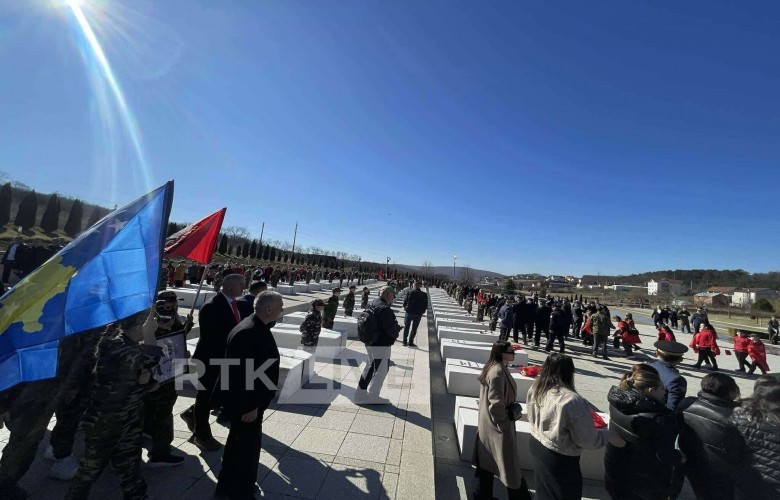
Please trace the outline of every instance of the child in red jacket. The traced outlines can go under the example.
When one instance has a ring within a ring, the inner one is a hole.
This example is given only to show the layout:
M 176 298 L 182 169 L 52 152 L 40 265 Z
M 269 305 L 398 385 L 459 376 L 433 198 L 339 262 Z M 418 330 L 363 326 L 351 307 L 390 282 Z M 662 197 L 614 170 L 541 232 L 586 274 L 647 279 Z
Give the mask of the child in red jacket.
M 753 361 L 750 366 L 748 373 L 753 374 L 757 366 L 760 369 L 763 375 L 769 371 L 769 368 L 766 361 L 766 356 L 765 347 L 758 334 L 752 334 L 750 343 L 748 347 L 748 353 Z
M 671 329 L 667 326 L 663 324 L 658 327 L 658 341 L 670 341 L 674 342 L 676 339 Z
M 698 353 L 698 361 L 693 367 L 700 370 L 702 362 L 709 360 L 714 371 L 718 371 L 717 362 L 715 358 L 720 352 L 716 341 L 717 337 L 714 329 L 710 324 L 706 322 L 702 324 L 700 332 L 694 335 L 692 342 L 694 345 L 694 351 Z
M 734 346 L 735 356 L 737 359 L 739 366 L 738 371 L 745 373 L 745 367 L 751 365 L 747 361 L 749 346 L 751 341 L 748 337 L 746 332 L 742 331 L 738 331 L 736 336 L 734 338 Z

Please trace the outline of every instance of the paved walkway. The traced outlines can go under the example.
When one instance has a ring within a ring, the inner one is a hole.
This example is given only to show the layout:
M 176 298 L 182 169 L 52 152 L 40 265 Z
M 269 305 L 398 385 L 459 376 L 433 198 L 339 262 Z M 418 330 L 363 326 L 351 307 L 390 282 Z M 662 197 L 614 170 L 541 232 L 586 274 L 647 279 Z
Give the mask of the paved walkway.
M 324 384 L 332 390 L 316 390 L 317 395 L 294 403 L 273 405 L 264 415 L 262 449 L 257 475 L 263 498 L 345 499 L 350 498 L 393 499 L 434 499 L 433 460 L 431 433 L 430 392 L 427 348 L 409 349 L 398 344 L 392 348 L 392 365 L 381 395 L 391 400 L 392 406 L 358 406 L 351 401 L 365 358 L 365 347 L 358 341 L 350 341 L 337 363 L 316 362 L 316 376 L 305 389 L 311 391 L 315 384 Z M 180 394 L 174 410 L 175 438 L 173 444 L 187 458 L 181 466 L 163 469 L 143 469 L 151 498 L 211 498 L 221 464 L 221 451 L 203 452 L 185 440 L 191 435 L 178 415 L 193 403 L 194 392 Z M 68 484 L 47 477 L 49 464 L 43 455 L 48 439 L 48 434 L 41 444 L 38 457 L 21 484 L 36 499 L 62 498 Z M 107 469 L 93 489 L 93 498 L 122 498 L 116 474 Z M 212 429 L 217 440 L 224 442 L 229 431 L 212 418 Z M 5 428 L 0 433 L 0 447 L 7 441 L 9 432 Z M 427 338 L 427 324 L 422 322 L 419 332 L 420 338 Z M 75 453 L 80 456 L 83 452 L 83 442 L 78 442 Z M 401 323 L 404 319 L 397 305 L 395 309 Z M 333 391 L 333 381 L 343 384 Z

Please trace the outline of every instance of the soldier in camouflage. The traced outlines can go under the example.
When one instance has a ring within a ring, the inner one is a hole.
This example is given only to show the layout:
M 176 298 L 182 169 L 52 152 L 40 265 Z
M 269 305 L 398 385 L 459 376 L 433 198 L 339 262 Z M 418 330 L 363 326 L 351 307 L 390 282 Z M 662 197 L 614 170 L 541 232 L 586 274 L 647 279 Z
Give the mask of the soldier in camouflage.
M 278 284 L 280 277 L 280 273 L 278 269 L 274 269 L 270 277 L 271 286 L 275 288 Z
M 355 304 L 355 295 L 356 285 L 350 285 L 348 294 L 344 297 L 343 305 L 345 312 L 345 316 L 352 317 Z
M 466 296 L 464 307 L 468 314 L 472 314 L 472 307 L 473 301 L 472 297 L 468 296 L 467 298 Z
M 44 436 L 53 414 L 57 413 L 57 422 L 51 436 L 52 452 L 46 454 L 56 460 L 52 467 L 63 470 L 62 476 L 52 473 L 56 478 L 69 479 L 75 472 L 72 454 L 73 442 L 84 405 L 89 396 L 89 380 L 94 362 L 93 353 L 102 329 L 88 331 L 78 335 L 67 336 L 60 341 L 58 369 L 58 376 L 52 379 L 23 383 L 3 392 L 0 401 L 0 423 L 4 422 L 11 433 L 0 459 L 0 497 L 9 499 L 26 498 L 27 494 L 18 484 L 33 462 L 40 442 Z
M 182 463 L 184 458 L 171 453 L 171 444 L 174 438 L 173 415 L 173 410 L 177 397 L 174 379 L 162 382 L 157 390 L 146 393 L 144 397 L 144 432 L 152 438 L 152 445 L 149 449 L 147 467 L 155 467 L 174 466 Z M 156 309 L 161 318 L 169 318 L 163 323 L 161 319 L 157 329 L 154 334 L 156 338 L 164 337 L 174 332 L 183 332 L 185 336 L 190 332 L 193 326 L 193 318 L 188 315 L 183 321 L 178 312 L 178 300 L 174 291 L 160 291 L 157 297 Z
M 361 305 L 361 309 L 365 310 L 367 308 L 370 292 L 368 288 L 369 287 L 364 287 L 362 291 Z
M 159 363 L 161 350 L 156 344 L 154 333 L 158 326 L 153 307 L 149 313 L 140 313 L 109 326 L 96 351 L 97 360 L 92 396 L 84 416 L 83 424 L 85 431 L 85 450 L 76 476 L 71 483 L 65 499 L 87 499 L 92 485 L 110 461 L 119 477 L 125 499 L 141 499 L 145 497 L 147 486 L 140 473 L 144 405 L 143 398 L 147 389 L 156 387 L 150 376 L 150 370 Z
M 301 343 L 305 348 L 310 347 L 316 347 L 318 344 L 318 339 L 321 331 L 323 318 L 322 314 L 325 308 L 325 302 L 321 299 L 315 299 L 312 303 L 312 307 L 308 314 L 299 328 L 301 335 Z
M 332 329 L 337 311 L 339 303 L 339 298 L 341 290 L 340 288 L 334 288 L 332 291 L 332 296 L 328 300 L 324 310 L 322 326 L 327 329 Z

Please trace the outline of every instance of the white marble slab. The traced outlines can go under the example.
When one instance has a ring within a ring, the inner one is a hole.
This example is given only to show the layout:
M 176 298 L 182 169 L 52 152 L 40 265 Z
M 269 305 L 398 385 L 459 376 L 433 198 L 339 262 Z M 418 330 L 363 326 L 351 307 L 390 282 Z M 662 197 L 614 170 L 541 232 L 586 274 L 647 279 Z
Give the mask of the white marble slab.
M 293 357 L 280 356 L 280 369 L 278 397 L 279 401 L 283 401 L 293 396 L 301 388 L 304 377 L 304 361 Z
M 296 348 L 294 349 L 279 347 L 280 356 L 296 359 L 302 361 L 304 364 L 301 381 L 303 386 L 313 379 L 315 367 L 315 357 L 312 353 L 302 350 Z
M 346 345 L 346 335 L 332 330 L 322 329 L 320 333 L 315 355 L 318 360 L 331 361 L 340 355 Z M 271 330 L 278 347 L 292 349 L 302 349 L 301 340 L 301 335 L 297 325 L 292 325 L 278 324 Z
M 334 320 L 333 330 L 346 333 L 348 338 L 357 338 L 357 317 L 336 316 Z M 285 315 L 282 322 L 289 324 L 295 324 L 299 325 L 303 323 L 307 312 L 300 311 Z
M 491 332 L 482 330 L 461 328 L 437 328 L 437 335 L 440 340 L 444 338 L 463 340 L 468 340 L 482 342 L 495 342 L 499 337 L 498 332 Z
M 197 290 L 186 288 L 167 288 L 168 291 L 174 291 L 177 296 L 180 311 L 185 308 L 191 308 L 195 300 L 197 294 Z M 197 303 L 195 303 L 195 308 L 200 309 L 203 304 L 218 294 L 212 290 L 210 291 L 204 287 L 197 299 Z
M 275 289 L 275 291 L 283 295 L 295 295 L 295 291 L 294 286 L 287 284 L 285 284 L 279 283 Z
M 309 291 L 318 291 L 322 290 L 322 285 L 314 282 L 313 281 L 308 284 Z
M 458 359 L 480 363 L 485 363 L 489 358 L 490 352 L 492 348 L 492 343 L 485 342 L 445 339 L 440 340 L 440 346 L 442 358 L 447 359 Z M 516 350 L 515 364 L 524 365 L 528 364 L 528 354 L 522 350 Z
M 469 321 L 446 319 L 436 318 L 436 327 L 449 327 L 470 328 L 474 329 L 475 328 L 483 329 L 486 327 L 486 323 L 479 323 L 475 321 Z
M 446 359 L 445 372 L 445 376 L 447 387 L 449 393 L 464 396 L 479 397 L 480 385 L 478 378 L 485 364 L 475 362 L 455 359 Z M 514 367 L 509 367 L 510 374 L 517 384 L 517 391 L 516 400 L 520 402 L 525 402 L 528 389 L 529 389 L 535 379 L 520 375 L 519 371 Z

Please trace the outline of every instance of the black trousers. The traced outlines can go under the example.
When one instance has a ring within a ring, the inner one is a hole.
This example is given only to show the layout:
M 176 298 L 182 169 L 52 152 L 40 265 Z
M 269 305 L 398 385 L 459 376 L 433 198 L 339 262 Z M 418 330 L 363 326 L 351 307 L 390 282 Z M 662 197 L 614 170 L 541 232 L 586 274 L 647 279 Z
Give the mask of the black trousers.
M 533 339 L 534 333 L 534 322 L 532 321 L 526 321 L 524 325 L 524 330 L 523 335 L 524 341 L 527 339 Z
M 156 391 L 148 393 L 144 396 L 144 432 L 150 435 L 152 439 L 152 445 L 149 451 L 150 457 L 155 458 L 163 457 L 170 454 L 170 446 L 174 437 L 173 410 L 177 397 L 174 381 L 170 381 L 161 385 Z
M 406 313 L 405 316 L 403 336 L 403 342 L 406 343 L 408 338 L 408 341 L 413 343 L 416 336 L 417 332 L 422 316 L 423 315 L 419 315 Z M 411 329 L 411 336 L 410 333 L 410 327 Z
M 572 327 L 574 337 L 579 338 L 580 338 L 582 325 L 583 325 L 583 319 L 581 318 L 577 318 L 573 323 L 573 329 Z
M 197 392 L 194 405 L 189 408 L 186 412 L 193 416 L 194 422 L 194 429 L 193 434 L 199 437 L 212 437 L 211 428 L 209 422 L 209 414 L 212 407 L 212 395 L 219 379 L 220 367 L 208 365 L 208 360 L 206 360 L 207 365 L 205 374 L 198 380 L 203 387 L 203 389 Z
M 699 350 L 697 363 L 694 366 L 699 369 L 703 361 L 708 361 L 712 364 L 713 368 L 717 369 L 717 362 L 713 353 L 710 348 L 700 348 Z
M 565 334 L 569 329 L 557 332 L 552 332 L 549 334 L 545 349 L 547 351 L 551 351 L 555 340 L 559 340 L 558 341 L 560 348 L 560 352 L 565 352 L 565 346 L 564 342 Z
M 508 340 L 509 335 L 512 328 L 508 328 L 500 327 L 499 332 L 500 330 L 499 339 L 500 340 L 504 340 L 504 341 Z
M 513 341 L 516 343 L 520 342 L 519 341 L 519 332 L 521 331 L 523 332 L 523 336 L 525 339 L 525 332 L 522 325 L 516 323 L 513 327 L 512 331 Z
M 550 337 L 549 336 L 549 325 L 545 324 L 536 324 L 536 330 L 534 340 L 535 345 L 539 347 L 541 339 L 541 334 L 544 333 L 546 338 Z
M 473 496 L 474 500 L 493 500 L 493 493 L 494 473 L 477 467 L 475 470 L 475 474 L 473 492 Z M 507 487 L 507 496 L 509 500 L 531 500 L 531 496 L 524 477 L 523 477 L 521 487 L 514 489 Z
M 228 495 L 232 499 L 244 499 L 253 498 L 261 449 L 262 425 L 264 410 L 258 412 L 258 416 L 255 421 L 248 423 L 241 421 L 241 416 L 231 416 L 231 425 L 222 460 L 222 467 L 218 477 L 217 489 L 220 493 Z
M 744 372 L 746 368 L 750 366 L 750 363 L 747 362 L 747 352 L 741 352 L 735 350 L 734 353 L 737 360 L 739 366 L 738 370 Z
M 580 457 L 566 456 L 550 450 L 531 436 L 529 443 L 529 453 L 534 472 L 536 489 L 535 500 L 580 500 L 582 496 L 582 476 L 580 468 Z

